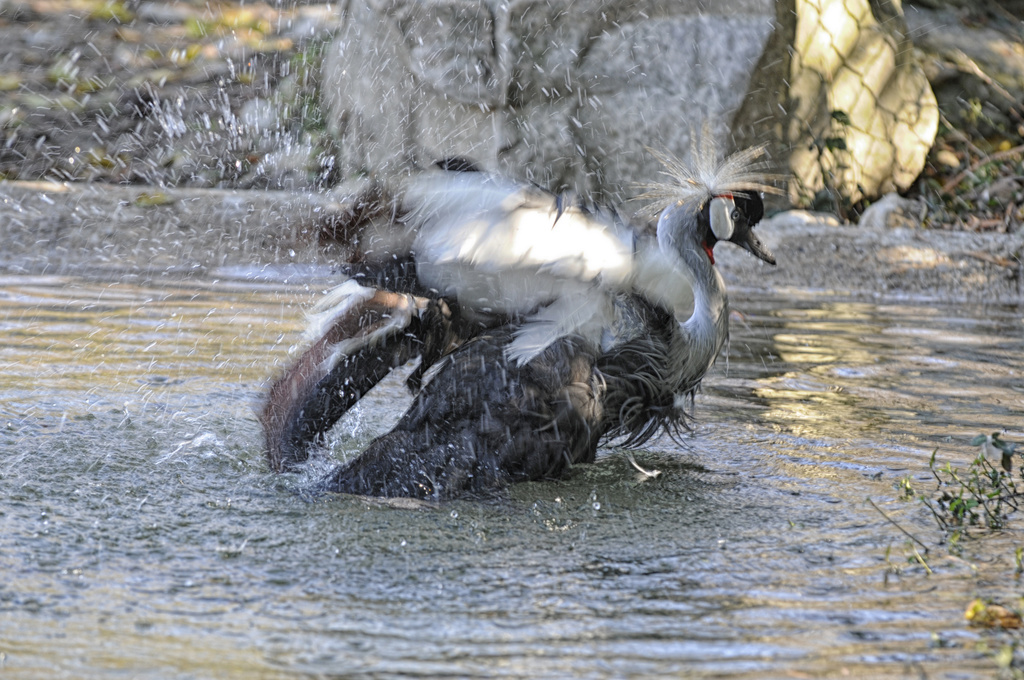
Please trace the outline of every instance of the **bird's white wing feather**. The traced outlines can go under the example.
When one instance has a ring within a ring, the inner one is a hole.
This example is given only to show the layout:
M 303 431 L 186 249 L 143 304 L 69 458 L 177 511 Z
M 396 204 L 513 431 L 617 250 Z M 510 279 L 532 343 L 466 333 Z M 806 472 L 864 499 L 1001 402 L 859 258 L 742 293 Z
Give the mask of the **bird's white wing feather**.
M 507 351 L 509 358 L 523 365 L 542 352 L 555 341 L 570 334 L 580 334 L 595 344 L 601 343 L 603 330 L 611 323 L 614 317 L 613 294 L 593 287 L 576 284 L 568 287 L 554 300 L 527 318 L 524 324 L 516 331 L 514 339 Z
M 417 260 L 435 264 L 460 263 L 482 271 L 501 272 L 518 269 L 545 273 L 558 278 L 592 281 L 599 275 L 605 283 L 626 281 L 632 272 L 633 232 L 607 215 L 587 212 L 574 205 L 560 206 L 557 197 L 541 189 L 478 173 L 440 173 L 426 175 L 409 184 L 404 203 L 413 208 L 410 218 L 417 233 L 414 245 Z
M 639 248 L 635 260 L 635 275 L 632 282 L 632 290 L 653 302 L 670 309 L 678 320 L 688 319 L 694 310 L 694 282 L 692 272 L 675 253 L 658 248 L 655 242 L 650 242 Z

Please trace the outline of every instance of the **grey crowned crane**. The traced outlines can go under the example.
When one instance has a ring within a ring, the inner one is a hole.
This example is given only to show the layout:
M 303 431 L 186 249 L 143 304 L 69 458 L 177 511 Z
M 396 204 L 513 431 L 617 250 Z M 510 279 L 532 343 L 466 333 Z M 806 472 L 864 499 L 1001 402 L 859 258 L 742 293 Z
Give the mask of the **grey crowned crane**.
M 575 463 L 592 462 L 602 440 L 638 446 L 662 430 L 674 433 L 687 426 L 687 405 L 728 338 L 728 303 L 723 281 L 715 267 L 714 248 L 720 242 L 731 242 L 772 265 L 776 262 L 751 229 L 763 216 L 762 192 L 776 192 L 758 171 L 762 148 L 747 149 L 719 162 L 707 131 L 692 168 L 656 152 L 670 181 L 647 188 L 648 216 L 657 216 L 656 233 L 622 219 L 616 212 L 451 163 L 411 178 L 398 198 L 360 236 L 361 257 L 344 268 L 350 278 L 320 301 L 306 348 L 271 385 L 260 418 L 265 433 L 269 465 L 277 472 L 294 470 L 350 407 L 394 368 L 418 356 L 421 362 L 407 382 L 417 396 L 392 430 L 374 440 L 360 456 L 337 467 L 316 485 L 317 491 L 393 497 L 446 498 L 498 488 L 513 482 L 559 476 Z

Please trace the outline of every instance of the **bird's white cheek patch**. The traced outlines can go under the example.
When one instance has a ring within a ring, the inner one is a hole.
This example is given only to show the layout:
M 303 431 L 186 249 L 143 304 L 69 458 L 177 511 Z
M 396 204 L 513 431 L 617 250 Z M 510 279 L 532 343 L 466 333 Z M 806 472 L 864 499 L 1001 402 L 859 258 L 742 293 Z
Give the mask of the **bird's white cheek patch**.
M 732 236 L 734 231 L 734 226 L 732 218 L 732 213 L 735 208 L 735 201 L 730 197 L 716 197 L 711 200 L 710 209 L 710 223 L 711 229 L 717 239 L 723 241 L 729 240 Z

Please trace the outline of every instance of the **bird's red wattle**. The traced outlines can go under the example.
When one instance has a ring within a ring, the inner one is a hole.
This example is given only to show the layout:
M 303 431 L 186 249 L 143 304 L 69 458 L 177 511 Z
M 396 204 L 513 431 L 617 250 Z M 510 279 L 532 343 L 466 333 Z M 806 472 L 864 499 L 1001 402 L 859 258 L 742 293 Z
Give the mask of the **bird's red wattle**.
M 712 246 L 705 241 L 702 245 L 712 265 L 716 264 L 715 263 Z

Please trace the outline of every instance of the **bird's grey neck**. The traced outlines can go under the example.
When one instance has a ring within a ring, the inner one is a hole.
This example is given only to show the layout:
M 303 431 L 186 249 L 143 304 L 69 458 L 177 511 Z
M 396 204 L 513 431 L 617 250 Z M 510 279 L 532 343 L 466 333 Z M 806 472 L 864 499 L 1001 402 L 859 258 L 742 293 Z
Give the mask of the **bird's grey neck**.
M 657 241 L 662 251 L 673 253 L 680 258 L 685 266 L 693 274 L 694 312 L 682 325 L 694 339 L 712 339 L 716 337 L 722 315 L 727 303 L 722 280 L 700 242 L 698 224 L 699 214 L 695 205 L 679 205 L 664 211 L 659 219 L 657 231 Z
M 676 249 L 679 255 L 694 277 L 694 305 L 693 312 L 689 318 L 681 321 L 681 328 L 690 348 L 690 356 L 688 360 L 688 369 L 703 374 L 714 362 L 727 338 L 728 320 L 728 301 L 723 280 L 705 252 L 699 245 Z

